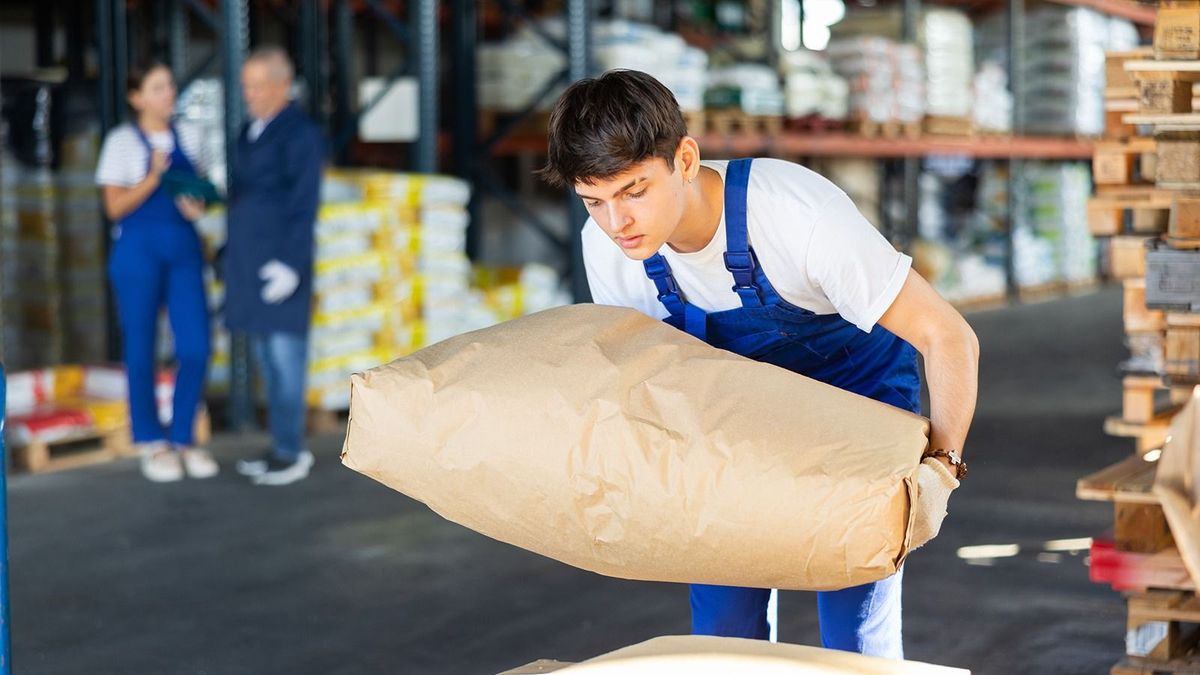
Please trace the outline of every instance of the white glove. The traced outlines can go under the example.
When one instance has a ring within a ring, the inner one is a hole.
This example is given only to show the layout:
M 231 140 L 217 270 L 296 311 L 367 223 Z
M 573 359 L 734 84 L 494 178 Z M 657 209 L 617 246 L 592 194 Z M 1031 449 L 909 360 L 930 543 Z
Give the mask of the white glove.
M 914 506 L 916 510 L 910 540 L 909 551 L 914 550 L 925 544 L 937 536 L 943 521 L 947 514 L 947 505 L 951 492 L 958 487 L 960 483 L 943 463 L 931 457 L 925 459 L 918 468 L 917 477 L 918 499 Z
M 277 260 L 271 260 L 261 267 L 259 271 L 259 277 L 265 281 L 261 291 L 261 299 L 268 304 L 278 304 L 291 297 L 299 286 L 300 279 L 298 273 L 291 267 Z

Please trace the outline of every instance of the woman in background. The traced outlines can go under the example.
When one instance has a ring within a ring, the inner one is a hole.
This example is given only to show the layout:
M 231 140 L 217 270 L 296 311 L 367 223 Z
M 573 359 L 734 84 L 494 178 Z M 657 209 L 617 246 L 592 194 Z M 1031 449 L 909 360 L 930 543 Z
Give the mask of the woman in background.
M 172 125 L 177 91 L 169 68 L 158 62 L 149 62 L 130 69 L 126 94 L 136 120 L 114 128 L 104 140 L 95 179 L 102 188 L 105 213 L 116 224 L 108 271 L 115 294 L 123 342 L 133 440 L 141 455 L 141 470 L 147 479 L 158 482 L 180 481 L 185 475 L 206 479 L 217 474 L 218 466 L 208 451 L 194 446 L 193 428 L 202 395 L 210 349 L 208 312 L 202 274 L 203 258 L 200 239 L 192 223 L 204 213 L 204 203 L 187 197 L 174 198 L 161 183 L 166 170 L 201 175 L 209 169 L 202 151 L 204 139 L 197 130 Z M 156 401 L 156 339 L 159 312 L 164 305 L 172 328 L 178 365 L 170 429 L 163 428 Z

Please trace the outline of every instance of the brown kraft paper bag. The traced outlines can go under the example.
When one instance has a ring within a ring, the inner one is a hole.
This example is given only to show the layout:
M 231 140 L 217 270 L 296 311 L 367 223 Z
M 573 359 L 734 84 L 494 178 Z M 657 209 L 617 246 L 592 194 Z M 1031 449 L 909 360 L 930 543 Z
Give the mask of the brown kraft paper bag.
M 714 347 L 632 309 L 579 305 L 551 310 L 451 339 L 352 377 L 351 412 L 342 458 L 345 465 L 428 505 L 441 516 L 488 536 L 586 570 L 627 579 L 807 590 L 840 589 L 892 576 L 909 550 L 920 459 L 928 443 L 928 420 L 910 413 Z

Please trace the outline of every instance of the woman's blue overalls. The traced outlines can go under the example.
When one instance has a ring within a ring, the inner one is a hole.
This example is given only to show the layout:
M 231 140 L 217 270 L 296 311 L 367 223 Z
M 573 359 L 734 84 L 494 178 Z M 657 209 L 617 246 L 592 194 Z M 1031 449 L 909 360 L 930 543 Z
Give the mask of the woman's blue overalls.
M 837 314 L 819 315 L 785 302 L 770 284 L 749 244 L 747 229 L 747 189 L 752 159 L 729 161 L 725 178 L 726 264 L 742 307 L 708 314 L 685 300 L 664 257 L 659 253 L 644 261 L 645 270 L 658 289 L 658 297 L 671 314 L 665 321 L 714 346 L 757 360 L 775 365 L 846 390 L 913 412 L 920 411 L 920 382 L 915 348 L 879 326 L 867 334 Z M 830 648 L 902 659 L 901 626 L 901 571 L 887 580 L 817 595 L 823 645 Z M 769 635 L 767 608 L 771 590 L 700 585 L 690 586 L 694 634 L 766 639 Z
M 193 446 L 193 424 L 201 400 L 209 354 L 209 320 L 202 272 L 203 260 L 201 243 L 193 225 L 182 216 L 169 192 L 161 184 L 142 205 L 120 221 L 107 269 L 115 292 L 122 334 L 124 359 L 127 371 L 133 442 L 142 443 L 167 440 L 179 446 Z M 175 355 L 178 362 L 171 427 L 168 434 L 159 418 L 155 392 L 155 348 L 159 311 L 165 302 L 174 337 Z M 196 172 L 182 150 L 174 127 L 170 128 L 175 141 L 169 164 L 172 171 Z M 144 133 L 134 126 L 150 158 L 154 151 Z

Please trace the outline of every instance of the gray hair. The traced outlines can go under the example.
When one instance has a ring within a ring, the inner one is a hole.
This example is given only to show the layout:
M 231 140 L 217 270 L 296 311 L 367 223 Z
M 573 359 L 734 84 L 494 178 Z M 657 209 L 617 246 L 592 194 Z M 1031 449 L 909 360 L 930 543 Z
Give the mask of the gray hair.
M 283 48 L 276 46 L 264 46 L 256 49 L 248 56 L 246 63 L 258 62 L 267 67 L 272 80 L 290 82 L 294 79 L 294 67 L 287 53 Z

